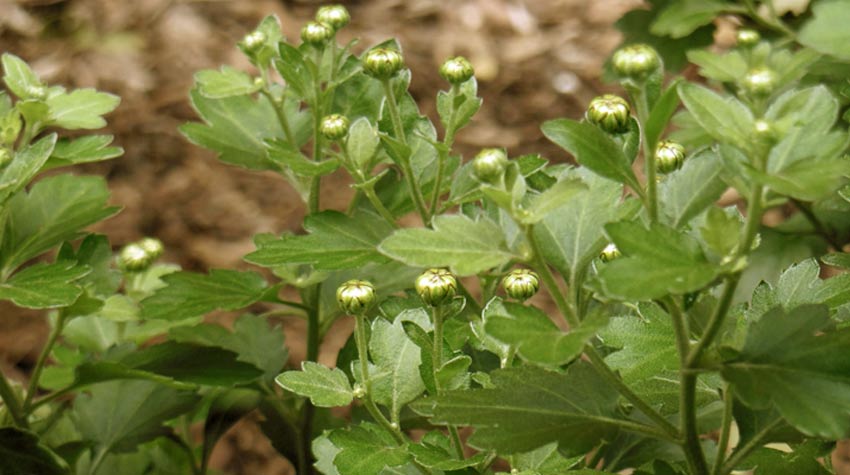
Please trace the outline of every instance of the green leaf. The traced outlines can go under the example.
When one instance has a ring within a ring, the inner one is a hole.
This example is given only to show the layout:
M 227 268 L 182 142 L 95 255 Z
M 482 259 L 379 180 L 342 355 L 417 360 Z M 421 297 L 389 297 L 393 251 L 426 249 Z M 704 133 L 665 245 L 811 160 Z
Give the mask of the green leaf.
M 2 475 L 66 475 L 70 474 L 70 469 L 65 461 L 39 441 L 38 436 L 31 432 L 11 427 L 0 428 L 0 457 L 3 461 Z
M 347 429 L 338 429 L 328 433 L 328 438 L 339 450 L 333 460 L 334 465 L 340 475 L 378 475 L 387 467 L 392 467 L 402 465 L 410 459 L 404 447 L 399 447 L 393 438 L 381 428 L 373 424 L 361 424 Z
M 846 0 L 819 1 L 812 6 L 813 17 L 803 25 L 799 32 L 798 41 L 802 44 L 822 53 L 831 55 L 844 60 L 850 60 L 850 54 L 846 47 L 850 40 L 850 35 L 846 27 L 850 19 L 850 1 Z
M 95 223 L 116 213 L 119 208 L 106 206 L 109 196 L 109 191 L 103 178 L 94 176 L 81 177 L 68 175 L 59 175 L 40 180 L 27 192 L 17 193 L 9 203 L 10 211 L 2 248 L 2 265 L 5 270 L 13 269 L 29 259 L 37 256 L 65 241 L 73 240 L 80 236 L 82 228 Z
M 288 351 L 285 345 L 283 332 L 279 324 L 270 328 L 268 320 L 264 317 L 247 314 L 239 317 L 234 323 L 232 332 L 221 326 L 212 324 L 204 324 L 193 326 L 183 326 L 174 328 L 169 331 L 169 337 L 176 341 L 223 348 L 236 353 L 239 361 L 249 363 L 264 371 L 266 379 L 270 379 L 277 375 L 286 363 L 288 356 Z
M 727 187 L 721 176 L 724 169 L 721 159 L 714 151 L 707 149 L 688 158 L 680 170 L 670 175 L 662 182 L 659 192 L 662 211 L 669 219 L 668 224 L 675 228 L 680 228 L 686 225 L 695 217 L 718 200 Z
M 681 82 L 678 87 L 680 98 L 700 126 L 717 141 L 731 143 L 745 149 L 751 145 L 754 119 L 752 114 L 746 106 L 733 97 L 724 98 L 717 94 L 703 87 L 687 82 Z
M 590 173 L 586 170 L 579 168 L 573 172 L 587 185 L 588 189 L 580 191 L 577 195 L 550 214 L 541 222 L 534 226 L 534 233 L 546 261 L 554 265 L 564 275 L 573 275 L 584 269 L 599 253 L 608 241 L 604 234 L 604 225 L 608 223 L 624 217 L 623 213 L 630 213 L 637 201 L 622 202 L 623 186 Z
M 601 176 L 623 183 L 636 190 L 642 190 L 631 168 L 631 164 L 621 148 L 613 139 L 600 129 L 592 124 L 585 122 L 579 122 L 567 119 L 559 119 L 546 122 L 541 127 L 544 134 L 547 138 L 572 154 L 577 162 Z
M 512 457 L 512 468 L 524 471 L 529 470 L 540 475 L 560 475 L 577 465 L 584 458 L 580 456 L 568 459 L 562 456 L 559 452 L 557 443 L 550 443 L 532 451 L 520 454 L 517 454 Z
M 736 395 L 749 407 L 760 409 L 774 405 L 779 413 L 792 425 L 805 434 L 830 439 L 847 437 L 850 424 L 850 365 L 846 356 L 850 343 L 850 331 L 825 331 L 831 321 L 826 307 L 819 305 L 803 305 L 787 311 L 777 307 L 767 312 L 749 328 L 745 344 L 739 356 L 725 363 L 722 372 L 723 377 L 732 383 Z
M 555 210 L 569 201 L 575 195 L 582 190 L 586 189 L 586 186 L 578 179 L 563 178 L 541 193 L 537 195 L 532 196 L 528 204 L 524 206 L 524 213 L 520 221 L 526 224 L 533 224 L 542 220 Z
M 694 50 L 687 53 L 688 60 L 700 67 L 700 74 L 704 77 L 721 82 L 735 82 L 740 80 L 746 75 L 749 70 L 749 65 L 743 55 L 737 50 L 722 54 L 718 54 L 708 50 Z
M 367 118 L 361 117 L 353 122 L 349 130 L 348 137 L 345 144 L 346 152 L 356 168 L 368 173 L 367 168 L 373 161 L 380 145 L 380 140 L 377 129 L 370 122 Z
M 338 160 L 334 159 L 330 159 L 316 162 L 309 159 L 295 147 L 284 140 L 278 139 L 271 139 L 266 141 L 268 158 L 272 161 L 300 176 L 309 177 L 315 177 L 329 174 L 338 169 L 340 164 Z
M 396 231 L 382 242 L 379 247 L 379 251 L 392 258 L 412 266 L 446 266 L 459 275 L 472 275 L 504 264 L 515 258 L 508 247 L 501 229 L 492 221 L 485 219 L 474 221 L 463 215 L 440 215 L 433 220 L 433 229 L 401 229 Z
M 214 395 L 204 422 L 204 435 L 202 453 L 203 466 L 207 467 L 207 462 L 217 442 L 232 426 L 259 406 L 262 396 L 259 392 L 249 389 L 228 389 Z
M 681 80 L 677 79 L 670 83 L 653 107 L 647 120 L 645 125 L 646 143 L 656 144 L 667 127 L 671 118 L 679 106 L 680 102 L 678 94 L 678 85 Z
M 282 138 L 284 135 L 271 103 L 263 95 L 255 100 L 248 96 L 238 96 L 218 99 L 206 98 L 195 88 L 190 95 L 192 105 L 204 123 L 193 122 L 184 124 L 179 130 L 193 143 L 217 152 L 221 161 L 253 170 L 276 169 L 276 165 L 267 158 L 264 140 L 274 138 Z
M 180 320 L 205 314 L 215 310 L 237 310 L 248 306 L 261 299 L 269 290 L 267 283 L 260 274 L 248 271 L 244 272 L 231 270 L 213 269 L 206 275 L 189 272 L 177 272 L 161 277 L 167 286 L 159 290 L 152 296 L 145 299 L 141 302 L 142 307 L 141 316 L 146 319 Z
M 220 348 L 168 341 L 164 343 L 143 348 L 118 358 L 114 361 L 130 369 L 150 372 L 180 381 L 204 385 L 227 386 L 250 382 L 262 375 L 261 371 L 253 365 L 239 361 L 236 353 Z
M 563 452 L 575 455 L 588 452 L 603 439 L 610 439 L 617 431 L 614 416 L 619 395 L 588 365 L 580 362 L 573 365 L 563 374 L 532 367 L 511 368 L 498 370 L 492 373 L 494 388 L 450 392 L 434 398 L 432 422 L 474 426 L 477 432 L 468 440 L 470 445 L 481 449 L 492 448 L 502 454 L 509 454 L 528 451 L 556 441 Z
M 650 45 L 657 50 L 664 60 L 665 69 L 672 71 L 679 71 L 688 64 L 685 54 L 687 51 L 708 46 L 713 43 L 714 26 L 709 24 L 699 28 L 686 37 L 675 39 L 668 36 L 658 36 L 651 33 L 650 29 L 662 10 L 659 7 L 677 2 L 663 0 L 663 3 L 659 2 L 651 9 L 647 9 L 642 5 L 635 9 L 625 13 L 616 23 L 616 27 L 623 32 L 623 44 L 645 43 Z
M 74 401 L 73 413 L 77 428 L 85 439 L 96 444 L 98 450 L 108 452 L 131 452 L 139 445 L 171 433 L 171 429 L 163 425 L 168 421 L 193 409 L 199 400 L 198 396 L 191 392 L 180 391 L 148 381 L 117 381 L 99 384 L 93 387 L 89 394 L 80 394 Z
M 314 362 L 303 361 L 301 371 L 288 371 L 280 374 L 275 380 L 281 387 L 302 396 L 310 398 L 313 404 L 320 407 L 337 407 L 349 405 L 353 399 L 353 391 L 347 377 L 344 372 L 337 368 L 332 369 Z
M 440 432 L 434 431 L 428 433 L 423 436 L 419 443 L 409 445 L 408 450 L 418 463 L 426 467 L 438 470 L 447 471 L 452 471 L 461 470 L 467 467 L 471 467 L 480 463 L 484 460 L 486 454 L 482 452 L 468 458 L 458 459 L 452 446 L 452 443 L 446 435 Z
M 70 305 L 75 302 L 82 292 L 81 288 L 73 283 L 92 271 L 87 266 L 78 266 L 73 262 L 59 262 L 52 264 L 41 263 L 30 266 L 15 274 L 8 280 L 0 285 L 0 299 L 11 300 L 18 306 L 30 308 L 56 308 Z
M 606 319 L 587 319 L 578 327 L 565 332 L 559 329 L 546 314 L 537 308 L 511 302 L 489 303 L 486 308 L 487 315 L 484 328 L 487 333 L 499 340 L 516 348 L 519 355 L 528 361 L 538 364 L 559 367 L 577 358 L 582 352 L 585 345 L 606 322 Z
M 682 294 L 700 289 L 715 279 L 718 270 L 707 261 L 697 241 L 693 238 L 661 224 L 654 224 L 648 229 L 636 222 L 616 222 L 605 227 L 614 242 L 625 256 L 605 264 L 598 275 L 599 283 L 605 294 L 612 297 L 628 300 L 646 300 L 659 298 L 669 294 Z
M 51 134 L 33 143 L 16 152 L 13 161 L 0 171 L 0 204 L 5 203 L 8 198 L 27 186 L 41 169 L 50 156 L 56 144 L 57 134 Z
M 372 331 L 369 343 L 369 353 L 375 366 L 369 370 L 372 381 L 373 397 L 376 402 L 389 408 L 393 420 L 397 420 L 402 408 L 423 393 L 425 389 L 419 370 L 421 359 L 420 349 L 407 335 L 404 329 L 402 320 L 406 315 L 400 314 L 393 323 L 379 318 L 374 320 L 372 324 Z
M 196 86 L 200 94 L 208 98 L 219 99 L 234 96 L 240 96 L 252 94 L 260 90 L 262 85 L 254 80 L 251 76 L 244 72 L 228 66 L 222 66 L 220 70 L 203 70 L 196 73 L 194 77 Z
M 850 269 L 850 253 L 835 252 L 833 253 L 827 254 L 821 257 L 821 261 L 825 264 L 835 267 L 846 269 Z
M 755 451 L 736 467 L 740 469 L 753 469 L 753 475 L 771 475 L 779 473 L 792 473 L 796 475 L 828 475 L 833 473 L 822 465 L 820 459 L 828 455 L 833 445 L 824 441 L 810 440 L 792 447 L 792 451 L 788 452 L 779 449 L 764 447 L 760 448 Z
M 712 23 L 716 16 L 730 6 L 726 2 L 698 0 L 673 1 L 658 14 L 650 29 L 651 33 L 661 36 L 669 36 L 673 38 L 680 38 L 688 36 L 698 28 Z
M 51 94 L 46 101 L 49 111 L 49 118 L 46 124 L 71 130 L 84 129 L 98 129 L 106 126 L 106 122 L 102 116 L 114 110 L 120 103 L 120 97 L 107 93 L 99 92 L 90 88 L 73 90 L 69 93 Z
M 31 97 L 30 88 L 41 87 L 42 83 L 29 66 L 21 58 L 9 53 L 2 54 L 2 62 L 4 73 L 4 81 L 11 92 L 22 99 L 27 99 Z
M 272 267 L 290 264 L 309 264 L 320 270 L 335 270 L 361 267 L 369 263 L 385 263 L 390 260 L 375 249 L 382 240 L 391 233 L 392 227 L 379 217 L 368 213 L 361 213 L 353 217 L 334 211 L 326 211 L 306 217 L 304 227 L 310 234 L 301 236 L 285 235 L 278 239 L 264 241 L 258 245 L 258 249 L 244 257 L 247 261 L 263 266 Z
M 482 99 L 477 96 L 477 81 L 474 78 L 460 85 L 456 90 L 456 94 L 452 96 L 451 92 L 440 91 L 437 96 L 437 110 L 446 133 L 453 135 L 460 129 L 467 125 L 480 108 L 482 104 Z
M 75 139 L 62 139 L 57 142 L 48 162 L 44 165 L 44 169 L 48 169 L 84 163 L 96 162 L 106 160 L 117 157 L 123 154 L 123 148 L 108 146 L 113 140 L 113 135 L 94 135 L 90 136 L 86 136 Z
M 733 207 L 723 209 L 716 207 L 710 207 L 707 212 L 703 224 L 699 228 L 700 235 L 708 248 L 718 255 L 722 257 L 730 255 L 738 246 L 741 233 L 744 226 L 743 218 L 737 208 Z

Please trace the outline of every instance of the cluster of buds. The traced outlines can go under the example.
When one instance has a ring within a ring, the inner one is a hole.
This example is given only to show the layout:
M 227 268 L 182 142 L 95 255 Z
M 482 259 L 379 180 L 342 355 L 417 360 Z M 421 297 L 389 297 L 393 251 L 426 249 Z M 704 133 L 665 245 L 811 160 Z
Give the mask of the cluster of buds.
M 502 178 L 508 164 L 508 158 L 504 150 L 495 148 L 487 148 L 480 151 L 473 160 L 473 171 L 477 179 L 482 182 L 492 184 L 498 183 Z
M 508 297 L 522 302 L 530 298 L 538 292 L 540 286 L 539 281 L 539 276 L 534 272 L 528 269 L 514 269 L 502 279 L 502 286 Z
M 364 68 L 365 72 L 376 79 L 382 80 L 386 80 L 391 78 L 404 68 L 404 61 L 401 53 L 393 49 L 385 48 L 373 48 L 366 53 L 363 60 Z
M 666 174 L 678 170 L 683 165 L 685 158 L 685 148 L 680 143 L 665 140 L 659 143 L 656 149 L 655 154 L 656 169 L 659 173 Z
M 253 53 L 257 51 L 266 43 L 267 37 L 265 33 L 261 31 L 257 30 L 246 35 L 241 42 L 244 50 L 250 53 Z
M 320 132 L 325 138 L 331 141 L 336 141 L 345 137 L 348 133 L 350 124 L 349 120 L 346 116 L 338 114 L 332 114 L 323 118 L 320 124 Z
M 327 25 L 337 31 L 343 28 L 350 22 L 351 18 L 347 9 L 341 5 L 330 5 L 326 6 L 323 6 L 318 9 L 315 18 L 316 22 Z
M 301 29 L 301 38 L 304 43 L 309 44 L 315 47 L 322 47 L 335 36 L 335 31 L 332 27 L 324 23 L 313 21 L 314 22 L 309 22 Z
M 630 115 L 631 110 L 627 101 L 621 97 L 615 95 L 608 94 L 595 98 L 591 101 L 585 115 L 588 121 L 596 125 L 605 131 L 612 134 L 619 134 L 627 131 L 629 127 Z
M 614 243 L 609 243 L 604 247 L 599 256 L 602 262 L 609 262 L 621 257 L 622 253 L 621 252 Z
M 146 270 L 155 260 L 161 256 L 164 250 L 163 243 L 159 240 L 154 238 L 146 237 L 139 241 L 127 245 L 122 248 L 119 254 L 119 264 L 122 269 L 129 272 L 140 272 Z
M 465 58 L 461 56 L 449 59 L 442 64 L 439 70 L 441 77 L 451 84 L 457 86 L 471 79 L 474 75 L 474 69 L 471 63 Z
M 651 46 L 644 44 L 634 44 L 622 48 L 615 52 L 612 58 L 612 66 L 617 75 L 625 79 L 629 79 L 637 81 L 642 81 L 661 67 L 661 60 L 658 54 Z

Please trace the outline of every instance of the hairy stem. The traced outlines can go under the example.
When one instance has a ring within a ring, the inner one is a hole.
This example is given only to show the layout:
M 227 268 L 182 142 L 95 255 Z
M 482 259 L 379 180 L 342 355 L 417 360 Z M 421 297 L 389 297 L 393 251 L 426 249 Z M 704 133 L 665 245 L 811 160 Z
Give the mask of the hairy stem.
M 658 215 L 657 176 L 655 153 L 656 143 L 648 143 L 645 131 L 645 126 L 649 117 L 649 108 L 646 93 L 645 86 L 642 86 L 638 89 L 631 91 L 636 108 L 640 128 L 641 141 L 644 158 L 645 167 L 646 185 L 645 200 L 649 217 L 651 222 L 657 221 Z
M 0 370 L 0 395 L 5 405 L 7 413 L 10 415 L 15 426 L 22 428 L 27 428 L 28 424 L 21 407 L 21 403 L 4 373 Z
M 355 316 L 355 342 L 357 347 L 359 362 L 360 377 L 365 393 L 363 397 L 364 405 L 370 414 L 380 426 L 382 426 L 400 445 L 405 443 L 405 439 L 398 426 L 394 427 L 379 409 L 374 402 L 372 398 L 372 384 L 368 369 L 368 340 L 366 332 L 366 327 L 367 323 L 365 315 L 361 314 Z
M 447 128 L 443 142 L 444 149 L 438 151 L 438 169 L 436 177 L 430 205 L 430 211 L 433 218 L 438 208 L 438 204 L 442 186 L 443 176 L 445 172 L 445 165 L 454 140 L 454 132 L 455 134 L 454 122 L 457 110 L 454 100 L 457 93 L 458 87 L 453 84 L 450 89 L 449 94 L 450 103 L 452 108 L 449 117 Z
M 696 411 L 696 386 L 699 375 L 681 370 L 680 375 L 681 392 L 680 393 L 680 425 L 685 438 L 683 447 L 690 467 L 694 475 L 708 475 L 708 467 L 699 439 L 699 434 L 697 426 Z
M 412 200 L 424 224 L 429 225 L 430 219 L 421 190 L 413 174 L 413 170 L 410 161 L 410 157 L 406 157 L 400 164 L 408 186 Z M 395 135 L 398 140 L 405 144 L 407 143 L 406 137 L 401 119 L 398 105 L 389 78 L 382 81 L 386 99 L 386 104 L 393 126 Z
M 39 356 L 31 376 L 22 410 L 26 415 L 30 411 L 35 394 L 38 390 L 40 377 L 46 362 L 58 338 L 61 334 L 64 328 L 66 316 L 65 311 L 59 310 L 55 324 L 50 333 L 48 339 Z
M 721 427 L 718 443 L 716 456 L 711 475 L 720 475 L 727 452 L 729 444 L 731 429 L 731 425 L 733 418 L 733 406 L 734 400 L 731 385 L 727 384 L 723 391 L 724 401 L 724 410 Z

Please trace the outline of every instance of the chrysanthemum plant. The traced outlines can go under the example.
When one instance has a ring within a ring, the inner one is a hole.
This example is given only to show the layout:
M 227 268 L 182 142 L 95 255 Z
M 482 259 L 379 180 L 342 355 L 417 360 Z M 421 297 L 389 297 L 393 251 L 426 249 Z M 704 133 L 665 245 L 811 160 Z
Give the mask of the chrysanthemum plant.
M 839 118 L 847 100 L 846 48 L 850 1 L 814 1 L 812 14 L 789 19 L 767 2 L 652 1 L 652 9 L 628 14 L 622 23 L 644 16 L 647 42 L 667 35 L 659 51 L 638 42 L 617 50 L 609 65 L 625 94 L 595 98 L 582 118 L 545 121 L 542 132 L 573 157 L 510 157 L 504 149 L 490 148 L 465 161 L 452 144 L 482 105 L 471 65 L 465 58 L 451 58 L 439 69 L 448 86 L 437 98 L 438 125 L 425 117 L 408 91 L 411 75 L 395 40 L 364 48 L 335 39 L 350 17 L 343 7 L 323 7 L 296 42 L 285 41 L 276 18 L 268 17 L 238 44 L 255 68 L 250 73 L 228 67 L 198 73 L 190 98 L 201 120 L 183 125 L 184 136 L 235 166 L 278 173 L 301 196 L 308 213 L 301 233 L 256 236 L 256 249 L 244 260 L 267 269 L 192 273 L 149 264 L 160 248 L 145 240 L 122 250 L 123 293 L 102 237 L 88 237 L 77 249 L 65 244 L 54 264 L 21 265 L 110 213 L 103 192 L 72 192 L 100 179 L 50 177 L 23 191 L 30 178 L 46 167 L 115 155 L 106 138 L 84 138 L 54 146 L 55 136 L 40 134 L 41 127 L 58 126 L 53 97 L 74 97 L 51 87 L 35 98 L 28 87 L 34 76 L 11 56 L 4 59 L 7 85 L 21 101 L 3 108 L 24 117 L 23 139 L 4 140 L 14 178 L 4 180 L 3 296 L 22 306 L 56 308 L 51 338 L 27 391 L 3 383 L 2 443 L 17 443 L 9 458 L 23 468 L 8 473 L 207 473 L 208 457 L 221 433 L 252 413 L 273 445 L 303 475 L 571 474 L 722 475 L 753 469 L 756 474 L 832 474 L 829 453 L 836 440 L 850 435 L 850 256 L 841 250 L 850 240 L 850 164 L 846 123 Z M 664 63 L 681 60 L 672 47 L 696 42 L 718 15 L 743 21 L 736 46 L 687 53 L 705 79 L 689 81 L 665 71 Z M 305 362 L 288 369 L 282 331 L 267 318 L 303 318 Z M 320 195 L 321 182 L 351 183 L 350 203 L 329 202 Z M 341 351 L 321 346 L 325 335 L 351 327 L 335 323 L 353 317 L 354 329 Z M 200 320 L 215 310 L 247 312 L 229 330 Z M 46 214 L 60 220 L 62 233 L 31 224 Z M 139 349 L 156 332 L 167 336 Z M 49 355 L 57 365 L 42 369 Z

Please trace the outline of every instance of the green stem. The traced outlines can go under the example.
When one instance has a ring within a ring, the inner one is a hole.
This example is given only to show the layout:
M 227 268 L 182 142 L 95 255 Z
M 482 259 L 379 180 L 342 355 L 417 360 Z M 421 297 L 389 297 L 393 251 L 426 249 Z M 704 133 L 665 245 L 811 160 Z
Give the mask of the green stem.
M 553 299 L 562 316 L 571 328 L 576 328 L 580 323 L 574 308 L 570 306 L 560 289 L 554 276 L 549 267 L 543 259 L 541 250 L 534 235 L 533 226 L 527 226 L 525 230 L 526 239 L 531 249 L 532 255 L 530 262 L 536 271 L 541 277 L 550 295 Z
M 447 158 L 453 144 L 455 131 L 454 122 L 457 110 L 454 100 L 457 93 L 457 85 L 452 85 L 449 92 L 449 98 L 452 105 L 452 109 L 450 113 L 446 133 L 443 141 L 444 149 L 440 150 L 438 154 L 438 168 L 431 200 L 430 209 L 433 218 L 437 210 Z
M 791 201 L 795 206 L 813 226 L 816 232 L 820 236 L 837 251 L 841 251 L 843 246 L 835 237 L 834 235 L 817 216 L 808 204 L 793 198 L 789 201 Z
M 107 448 L 103 448 L 98 450 L 89 468 L 89 475 L 95 475 L 100 466 L 103 462 L 108 452 Z
M 365 393 L 363 399 L 366 409 L 379 425 L 383 427 L 396 441 L 400 445 L 405 444 L 405 439 L 399 427 L 394 427 L 391 423 L 378 408 L 375 404 L 372 398 L 372 384 L 368 369 L 368 340 L 366 332 L 366 326 L 367 324 L 365 315 L 361 314 L 355 316 L 355 342 L 357 347 L 360 370 L 360 377 Z
M 670 314 L 671 314 L 674 330 L 676 337 L 677 348 L 680 360 L 680 367 L 685 370 L 688 355 L 690 350 L 690 334 L 687 321 L 684 315 L 676 302 L 669 296 L 662 301 Z
M 711 474 L 714 475 L 720 475 L 720 474 L 728 449 L 731 430 L 731 423 L 733 419 L 733 406 L 734 400 L 731 385 L 727 384 L 724 390 L 724 411 L 723 415 L 720 435 L 718 443 L 716 456 Z
M 66 312 L 59 310 L 54 327 L 52 328 L 47 341 L 38 358 L 29 383 L 25 399 L 23 403 L 23 410 L 24 414 L 28 414 L 32 407 L 32 403 L 39 386 L 38 384 L 45 364 L 58 338 L 63 331 L 66 317 Z
M 283 100 L 279 101 L 275 99 L 264 83 L 263 89 L 260 91 L 271 103 L 282 129 L 283 129 L 287 142 L 291 144 L 294 148 L 299 145 L 295 142 L 295 139 L 290 127 L 288 120 L 283 109 Z
M 436 389 L 439 395 L 442 391 L 437 374 L 443 363 L 443 357 L 442 359 L 444 335 L 443 328 L 444 328 L 445 308 L 441 306 L 432 307 L 433 327 L 432 362 L 432 372 Z M 448 429 L 456 455 L 460 459 L 464 458 L 463 446 L 458 433 L 456 426 L 449 424 Z
M 4 373 L 0 370 L 0 395 L 5 405 L 8 414 L 10 415 L 15 426 L 22 428 L 27 428 L 28 424 L 21 407 L 21 403 Z
M 319 283 L 309 289 L 303 296 L 302 300 L 309 302 L 307 316 L 307 352 L 306 357 L 308 361 L 314 362 L 318 360 L 320 341 L 320 313 L 321 283 Z M 301 429 L 300 431 L 301 441 L 300 451 L 305 461 L 311 459 L 312 449 L 311 445 L 313 429 L 313 421 L 315 414 L 315 408 L 310 400 L 305 400 L 303 409 Z M 306 464 L 302 469 L 301 473 L 306 474 L 314 473 L 310 464 Z
M 430 221 L 421 190 L 414 176 L 410 161 L 410 157 L 406 157 L 400 164 L 408 186 L 412 200 L 424 224 L 428 225 Z M 387 109 L 390 115 L 396 137 L 400 141 L 406 145 L 407 142 L 396 99 L 389 79 L 383 79 L 382 83 L 387 101 Z
M 645 202 L 651 223 L 657 221 L 658 215 L 657 176 L 655 153 L 656 143 L 648 143 L 645 131 L 645 126 L 649 117 L 649 108 L 646 95 L 645 86 L 641 86 L 638 90 L 631 91 L 636 107 L 638 119 L 645 165 L 646 187 L 646 198 Z
M 371 185 L 363 186 L 363 193 L 381 217 L 394 228 L 398 228 L 400 226 L 396 223 L 395 218 L 392 214 L 383 204 L 377 195 L 374 189 Z
M 752 452 L 762 446 L 764 441 L 774 429 L 782 423 L 782 419 L 777 419 L 766 426 L 744 445 L 738 448 L 727 460 L 723 465 L 719 473 L 722 475 L 726 475 L 733 471 L 737 465 L 747 458 Z
M 696 416 L 696 387 L 698 375 L 684 371 L 680 372 L 680 383 L 681 387 L 680 396 L 680 425 L 685 438 L 683 447 L 685 451 L 687 459 L 693 475 L 708 475 L 708 468 L 705 457 L 700 444 Z

